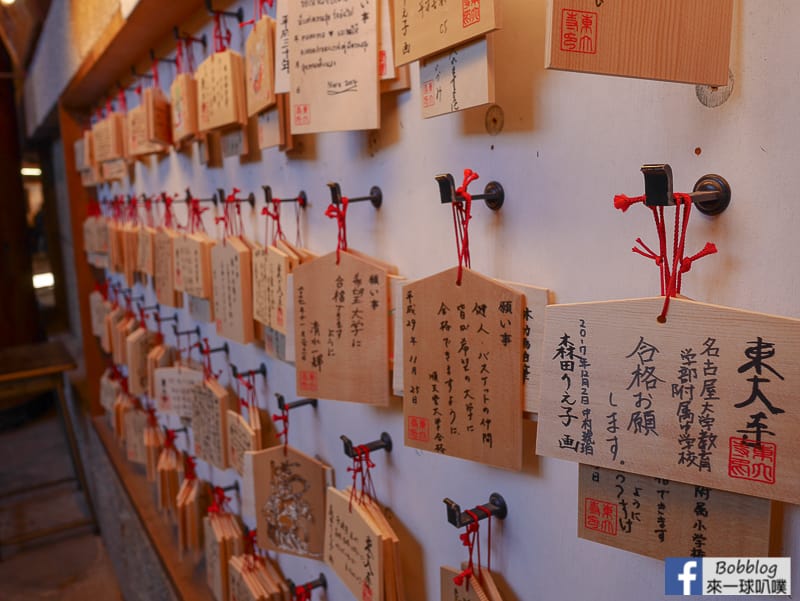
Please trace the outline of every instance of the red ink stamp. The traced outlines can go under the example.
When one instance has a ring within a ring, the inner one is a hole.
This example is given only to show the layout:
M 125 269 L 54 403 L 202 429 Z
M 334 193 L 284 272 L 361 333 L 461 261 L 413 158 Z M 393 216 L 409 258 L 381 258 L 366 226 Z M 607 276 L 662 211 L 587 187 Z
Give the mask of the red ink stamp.
M 478 24 L 480 21 L 480 0 L 462 0 L 462 27 L 466 28 L 472 25 Z
M 729 456 L 728 475 L 732 478 L 742 479 L 770 484 L 774 484 L 776 479 L 776 467 L 777 445 L 773 443 L 762 442 L 758 444 L 743 438 L 730 437 L 729 446 Z
M 561 26 L 561 51 L 591 54 L 597 54 L 597 35 L 598 13 L 571 9 L 562 9 Z
M 433 80 L 430 80 L 423 82 L 422 86 L 423 100 L 423 107 L 426 108 L 434 106 L 435 102 L 434 82 Z
M 311 121 L 310 118 L 310 108 L 308 104 L 296 104 L 294 111 L 294 121 L 295 125 L 300 126 L 305 125 L 309 125 Z
M 587 497 L 585 499 L 584 520 L 584 524 L 587 529 L 604 533 L 613 536 L 617 536 L 617 527 L 618 523 L 617 516 L 618 507 L 616 503 L 603 501 Z
M 316 372 L 308 370 L 298 371 L 298 388 L 303 391 L 313 392 L 317 392 L 318 388 L 318 381 Z
M 429 420 L 426 418 L 414 416 L 408 416 L 407 423 L 408 439 L 423 442 L 430 442 L 430 433 Z
M 373 601 L 373 595 L 372 590 L 368 583 L 364 581 L 362 588 L 362 601 Z
M 379 75 L 382 77 L 386 75 L 387 71 L 387 53 L 384 49 L 379 52 Z

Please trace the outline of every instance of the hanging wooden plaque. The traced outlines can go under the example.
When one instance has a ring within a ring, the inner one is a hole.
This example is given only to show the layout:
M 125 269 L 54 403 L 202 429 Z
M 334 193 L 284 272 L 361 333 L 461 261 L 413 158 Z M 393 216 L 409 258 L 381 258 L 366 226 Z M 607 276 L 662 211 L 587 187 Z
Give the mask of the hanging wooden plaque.
M 763 557 L 769 555 L 770 519 L 771 501 L 677 482 L 581 464 L 579 468 L 578 509 L 578 537 L 660 559 L 668 557 L 705 556 L 719 557 L 734 556 Z
M 399 66 L 443 51 L 489 32 L 500 27 L 495 0 L 462 0 L 458 2 L 436 1 L 415 2 L 411 0 L 394 0 L 394 29 L 395 61 Z
M 495 90 L 492 44 L 491 35 L 467 43 L 443 53 L 431 56 L 420 63 L 420 84 L 423 117 L 427 118 L 458 111 L 494 102 Z
M 309 396 L 387 406 L 390 399 L 389 340 L 389 300 L 386 268 L 347 252 L 341 252 L 341 263 L 336 265 L 336 253 L 332 252 L 310 262 L 297 266 L 292 275 L 294 282 L 297 395 Z
M 727 85 L 729 64 L 733 9 L 733 0 L 709 0 L 702 2 L 691 0 L 667 0 L 655 4 L 633 0 L 617 0 L 600 4 L 594 0 L 548 0 L 545 64 L 547 68 L 717 86 Z
M 461 286 L 456 284 L 458 268 L 454 268 L 409 284 L 403 287 L 404 336 L 404 401 L 405 445 L 518 471 L 522 467 L 523 353 L 525 302 L 521 293 L 468 269 L 464 270 Z
M 304 5 L 289 1 L 289 22 L 292 28 L 289 43 L 291 94 L 291 121 L 293 134 L 372 129 L 380 128 L 379 78 L 378 73 L 378 0 L 341 0 L 335 6 L 317 2 Z
M 275 46 L 275 94 L 286 94 L 290 92 L 290 75 L 291 67 L 289 49 L 290 30 L 289 23 L 289 10 L 290 0 L 276 0 L 276 23 Z
M 800 349 L 800 320 L 705 304 L 679 298 L 671 299 L 666 324 L 656 321 L 664 301 L 663 297 L 550 306 L 546 310 L 542 391 L 537 446 L 539 454 L 734 492 L 800 504 L 800 438 L 800 407 L 796 393 L 800 378 L 796 357 Z
M 460 575 L 462 571 L 450 567 L 442 566 L 440 569 L 440 583 L 441 601 L 492 601 L 485 591 L 478 578 L 471 576 L 463 579 L 460 584 L 456 584 L 454 579 Z
M 251 482 L 253 491 L 251 512 L 256 518 L 258 533 L 258 544 L 262 549 L 322 560 L 325 526 L 325 507 L 326 489 L 331 480 L 330 468 L 292 447 L 280 445 L 260 451 L 245 453 L 245 478 Z
M 198 91 L 198 127 L 200 132 L 236 126 L 243 126 L 247 123 L 243 57 L 234 51 L 229 49 L 219 52 L 215 52 L 202 62 L 196 72 Z
M 171 108 L 169 100 L 160 88 L 145 88 L 142 97 L 142 104 L 145 108 L 147 134 L 146 139 L 148 142 L 158 144 L 163 147 L 172 144 Z
M 154 270 L 153 277 L 153 283 L 158 303 L 162 305 L 180 308 L 183 303 L 183 295 L 175 290 L 173 259 L 174 261 L 173 242 L 179 237 L 178 233 L 171 229 L 159 228 L 155 233 L 153 237 L 154 258 L 153 263 Z
M 336 572 L 342 582 L 359 601 L 384 601 L 384 590 L 383 547 L 380 535 L 372 526 L 368 517 L 363 514 L 363 510 L 358 503 L 353 503 L 351 508 L 349 500 L 350 495 L 333 487 L 329 487 L 326 496 L 327 511 L 324 547 L 325 562 Z
M 195 455 L 199 458 L 210 463 L 220 469 L 228 469 L 227 448 L 227 413 L 232 405 L 231 397 L 227 390 L 214 380 L 209 379 L 202 385 L 195 385 L 192 406 L 192 427 L 194 438 Z
M 191 419 L 195 388 L 203 382 L 203 372 L 183 366 L 174 367 L 159 367 L 154 370 L 155 396 L 158 411 L 175 415 L 183 419 Z
M 197 89 L 197 83 L 192 75 L 187 73 L 177 74 L 170 88 L 172 133 L 173 141 L 177 144 L 191 138 L 197 134 L 198 130 Z
M 254 318 L 264 325 L 282 334 L 286 333 L 288 325 L 286 314 L 287 278 L 298 263 L 297 259 L 289 255 L 276 247 L 272 245 L 266 248 L 259 248 L 254 252 L 253 263 L 253 296 Z
M 164 152 L 165 148 L 160 144 L 152 142 L 148 139 L 147 122 L 147 114 L 144 104 L 140 105 L 130 110 L 126 115 L 127 123 L 126 129 L 127 143 L 127 149 L 130 156 L 137 157 L 149 154 Z
M 214 312 L 218 334 L 242 344 L 248 344 L 254 340 L 252 283 L 251 248 L 242 240 L 235 237 L 228 237 L 225 241 L 214 246 L 211 253 Z
M 275 21 L 268 17 L 264 17 L 255 22 L 246 42 L 245 59 L 247 112 L 248 116 L 252 117 L 275 105 L 274 78 L 275 61 L 274 52 Z
M 246 419 L 238 412 L 228 409 L 226 422 L 227 430 L 227 450 L 228 464 L 240 475 L 244 475 L 244 454 L 249 451 L 257 450 L 259 446 L 256 433 Z
M 211 260 L 211 250 L 217 242 L 204 233 L 200 232 L 192 234 L 187 234 L 174 239 L 173 246 L 173 258 L 174 280 L 176 290 L 183 291 L 192 296 L 211 299 L 212 293 Z
M 141 273 L 152 276 L 154 273 L 154 242 L 156 229 L 146 226 L 142 226 L 139 230 L 139 238 L 137 246 L 137 270 Z

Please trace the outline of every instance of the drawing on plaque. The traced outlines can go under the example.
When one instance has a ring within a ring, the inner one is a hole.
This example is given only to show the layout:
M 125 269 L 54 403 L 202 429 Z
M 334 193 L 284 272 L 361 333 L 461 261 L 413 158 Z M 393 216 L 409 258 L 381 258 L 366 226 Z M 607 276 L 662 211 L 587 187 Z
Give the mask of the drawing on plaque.
M 287 458 L 280 461 L 270 461 L 270 494 L 261 509 L 262 515 L 266 521 L 268 538 L 275 546 L 277 550 L 310 556 L 321 557 L 321 554 L 312 554 L 309 549 L 310 535 L 307 526 L 315 522 L 311 504 L 306 497 L 312 486 L 298 470 L 300 463 Z

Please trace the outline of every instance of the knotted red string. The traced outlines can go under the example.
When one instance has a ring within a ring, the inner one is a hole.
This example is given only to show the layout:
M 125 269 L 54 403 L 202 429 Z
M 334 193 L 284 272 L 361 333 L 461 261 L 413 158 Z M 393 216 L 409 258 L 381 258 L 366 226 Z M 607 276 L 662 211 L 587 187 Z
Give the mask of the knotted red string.
M 270 223 L 272 224 L 272 240 L 271 244 L 275 245 L 278 240 L 285 240 L 286 238 L 282 229 L 280 207 L 281 209 L 281 200 L 277 198 L 272 198 L 272 210 L 266 205 L 262 210 L 262 214 L 268 216 L 265 232 L 265 243 L 269 239 L 268 230 Z
M 175 442 L 177 436 L 174 430 L 170 429 L 167 429 L 165 435 L 164 449 L 176 449 Z
M 237 391 L 240 401 L 241 408 L 245 408 L 249 411 L 253 411 L 257 403 L 257 399 L 255 387 L 255 374 L 250 374 L 244 375 L 236 375 L 237 385 Z M 241 393 L 240 385 L 245 388 L 245 397 Z
M 281 410 L 281 415 L 272 415 L 273 422 L 277 425 L 280 421 L 282 425 L 282 429 L 275 434 L 281 439 L 284 447 L 284 455 L 287 456 L 288 446 L 289 420 L 289 410 L 285 403 Z
M 312 588 L 308 587 L 308 588 L 304 585 L 299 585 L 295 587 L 295 601 L 311 601 Z
M 353 463 L 352 467 L 348 467 L 347 471 L 352 473 L 352 484 L 349 502 L 349 509 L 352 513 L 352 504 L 354 500 L 362 504 L 364 503 L 366 497 L 370 497 L 374 500 L 376 496 L 371 474 L 371 470 L 376 465 L 371 461 L 369 449 L 365 445 L 360 445 L 354 448 Z
M 329 218 L 336 219 L 338 228 L 337 245 L 337 266 L 340 262 L 340 251 L 347 251 L 346 219 L 347 209 L 349 202 L 348 197 L 342 197 L 340 206 L 332 203 L 326 208 L 325 215 Z
M 225 26 L 225 34 L 222 33 L 221 15 L 218 13 L 214 13 L 213 36 L 215 52 L 223 52 L 229 47 L 232 35 L 229 29 Z
M 191 197 L 189 205 L 189 230 L 191 234 L 202 232 L 206 232 L 202 217 L 203 213 L 207 211 L 209 207 L 201 207 L 200 200 Z
M 217 515 L 228 512 L 228 508 L 227 506 L 230 499 L 229 497 L 225 495 L 225 491 L 220 487 L 218 486 L 213 488 L 213 499 L 207 510 L 208 514 L 217 514 Z
M 458 264 L 457 285 L 461 285 L 464 267 L 470 268 L 470 257 L 468 229 L 471 218 L 472 197 L 468 191 L 468 187 L 471 182 L 479 178 L 478 174 L 469 169 L 465 169 L 463 183 L 456 191 L 457 196 L 463 198 L 463 202 L 451 202 L 452 208 L 457 252 L 458 256 Z
M 184 471 L 185 479 L 190 480 L 197 480 L 196 463 L 194 458 L 188 455 L 185 455 L 185 466 Z
M 243 231 L 243 223 L 241 215 L 241 209 L 240 207 L 241 201 L 235 197 L 241 191 L 237 188 L 233 188 L 232 193 L 226 197 L 224 205 L 223 216 L 215 218 L 215 221 L 218 225 L 220 222 L 224 224 L 224 236 L 223 240 L 228 237 L 240 236 Z M 236 219 L 234 219 L 233 211 L 235 206 Z
M 660 276 L 661 295 L 664 296 L 664 304 L 661 312 L 657 319 L 661 323 L 665 322 L 671 298 L 681 294 L 682 274 L 690 270 L 693 262 L 703 257 L 717 252 L 716 246 L 708 242 L 701 251 L 689 257 L 685 257 L 685 244 L 692 204 L 691 195 L 683 193 L 674 193 L 676 210 L 673 231 L 673 236 L 670 262 L 663 205 L 649 207 L 653 216 L 659 241 L 659 252 L 655 251 L 645 244 L 640 237 L 636 239 L 637 245 L 631 251 L 654 261 L 659 268 Z M 614 199 L 614 207 L 624 212 L 634 204 L 646 202 L 646 196 L 631 197 L 616 195 Z
M 176 55 L 175 59 L 176 69 L 176 73 L 180 74 L 184 73 L 184 59 L 183 55 L 184 51 L 184 44 L 183 39 L 179 37 L 176 42 Z
M 459 537 L 463 546 L 467 547 L 469 556 L 467 568 L 453 578 L 454 583 L 458 586 L 466 585 L 467 591 L 469 588 L 469 579 L 475 575 L 475 571 L 474 552 L 477 545 L 477 553 L 478 573 L 480 570 L 480 540 L 478 535 L 479 531 L 479 521 L 477 516 L 473 511 L 469 510 L 465 512 L 474 520 L 465 526 L 465 531 Z
M 162 197 L 164 203 L 164 207 L 163 226 L 168 229 L 175 227 L 176 221 L 172 207 L 173 201 L 172 197 L 166 194 L 163 194 Z
M 127 213 L 127 219 L 128 223 L 135 226 L 139 226 L 138 202 L 137 198 L 133 196 L 128 204 Z

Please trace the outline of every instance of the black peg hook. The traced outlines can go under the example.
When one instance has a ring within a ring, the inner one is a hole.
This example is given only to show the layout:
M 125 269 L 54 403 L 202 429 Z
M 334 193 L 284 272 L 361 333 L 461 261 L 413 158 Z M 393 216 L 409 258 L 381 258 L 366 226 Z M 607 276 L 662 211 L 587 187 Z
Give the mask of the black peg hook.
M 388 433 L 384 432 L 381 435 L 380 439 L 371 442 L 356 446 L 352 442 L 347 436 L 341 434 L 340 438 L 343 442 L 344 452 L 347 456 L 351 458 L 355 457 L 359 454 L 357 450 L 359 448 L 365 448 L 370 452 L 383 449 L 387 452 L 391 452 L 393 444 L 391 437 Z
M 153 77 L 152 73 L 139 74 L 136 70 L 134 66 L 130 66 L 130 71 L 133 77 L 136 78 L 153 79 Z M 134 84 L 133 88 L 135 89 L 137 86 Z
M 267 367 L 265 363 L 261 363 L 258 369 L 254 369 L 246 371 L 240 371 L 235 365 L 231 364 L 231 368 L 232 374 L 234 378 L 244 377 L 248 377 L 261 374 L 266 380 L 267 376 Z
M 698 180 L 689 196 L 699 211 L 706 215 L 713 216 L 721 213 L 730 205 L 731 195 L 731 188 L 727 181 L 721 176 L 714 174 L 706 174 Z M 673 173 L 670 164 L 644 164 L 641 169 L 645 182 L 645 204 L 650 207 L 657 206 L 675 206 L 675 200 L 673 190 Z
M 508 512 L 507 505 L 503 497 L 498 493 L 492 493 L 489 498 L 489 502 L 481 506 L 476 506 L 469 512 L 462 512 L 459 504 L 448 498 L 443 500 L 447 507 L 447 521 L 456 527 L 459 528 L 474 522 L 475 518 L 470 513 L 475 514 L 479 521 L 492 516 L 502 520 L 506 518 Z
M 370 201 L 374 208 L 379 209 L 382 204 L 382 192 L 379 186 L 371 186 L 369 195 L 357 197 L 348 197 L 348 203 L 367 201 Z M 342 201 L 342 194 L 340 184 L 337 182 L 330 182 L 327 184 L 331 193 L 331 202 L 335 205 L 340 205 Z
M 207 49 L 207 38 L 205 34 L 199 37 L 191 36 L 184 32 L 180 34 L 178 26 L 173 26 L 173 34 L 175 39 L 185 41 L 183 42 L 198 43 L 203 46 L 204 50 Z
M 327 590 L 327 580 L 324 573 L 320 573 L 317 579 L 305 583 L 297 586 L 291 579 L 286 580 L 293 600 L 300 598 L 303 593 L 308 593 L 313 590 L 320 588 Z
M 279 393 L 275 393 L 279 410 L 283 411 L 284 409 L 288 411 L 300 407 L 310 405 L 315 409 L 318 407 L 318 400 L 316 399 L 308 398 L 302 399 L 288 403 L 286 403 L 284 396 Z
M 246 198 L 242 199 L 234 199 L 234 202 L 240 203 L 242 202 L 246 202 L 250 204 L 252 208 L 254 208 L 256 199 L 254 193 L 250 193 Z M 218 187 L 217 192 L 217 196 L 219 199 L 220 203 L 224 203 L 228 201 L 225 195 L 224 189 Z
M 164 317 L 157 313 L 153 315 L 153 316 L 156 321 L 160 324 L 161 323 L 170 321 L 174 321 L 176 325 L 173 325 L 173 331 L 177 328 L 178 319 L 178 315 L 177 313 L 169 317 Z
M 151 48 L 149 51 L 149 56 L 150 54 L 151 61 L 155 62 L 164 63 L 177 64 L 177 59 L 165 58 L 156 58 L 155 51 Z
M 176 337 L 187 335 L 194 335 L 200 338 L 201 332 L 199 325 L 194 328 L 187 330 L 179 331 L 177 325 L 173 325 L 173 332 Z
M 205 347 L 203 342 L 198 341 L 192 346 L 198 348 L 202 355 L 209 355 L 218 353 L 223 351 L 227 356 L 229 353 L 229 346 L 226 341 L 222 346 L 214 348 L 209 348 L 206 340 Z
M 297 196 L 293 198 L 280 198 L 280 203 L 288 203 L 297 202 L 301 208 L 305 208 L 308 204 L 306 192 L 302 189 Z M 262 188 L 265 195 L 265 201 L 268 207 L 273 203 L 273 194 L 270 185 L 263 185 Z
M 220 198 L 215 194 L 208 198 L 195 198 L 192 194 L 190 188 L 186 187 L 184 200 L 186 204 L 189 204 L 192 200 L 196 200 L 201 203 L 214 203 L 215 207 L 219 204 Z M 224 202 L 224 195 L 221 200 Z
M 472 200 L 484 200 L 487 207 L 494 211 L 498 210 L 503 206 L 505 197 L 503 187 L 499 182 L 491 181 L 485 185 L 484 194 L 475 194 L 471 195 Z M 464 198 L 458 193 L 453 176 L 449 173 L 434 176 L 439 188 L 441 203 L 445 204 L 457 202 L 463 202 Z

